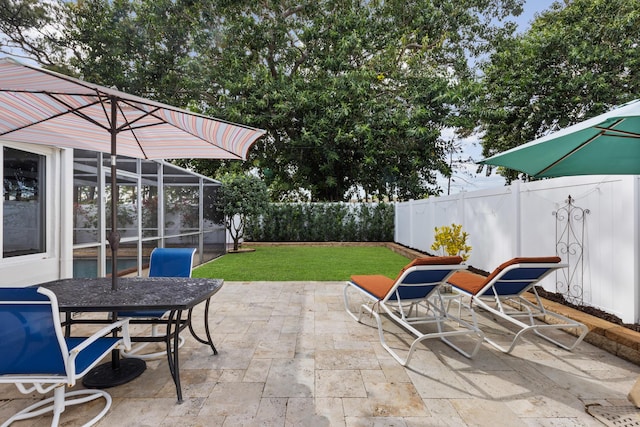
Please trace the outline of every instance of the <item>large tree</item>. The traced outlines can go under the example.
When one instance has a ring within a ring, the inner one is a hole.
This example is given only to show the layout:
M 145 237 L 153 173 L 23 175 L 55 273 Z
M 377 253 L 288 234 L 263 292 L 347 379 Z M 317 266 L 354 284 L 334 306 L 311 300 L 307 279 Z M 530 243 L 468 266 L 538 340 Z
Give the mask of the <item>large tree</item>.
M 219 2 L 211 6 L 210 17 L 220 17 L 212 27 L 219 28 L 217 43 L 206 44 L 207 51 L 200 50 L 201 58 L 210 58 L 211 81 L 217 82 L 223 89 L 211 93 L 210 112 L 234 120 L 241 120 L 269 130 L 269 137 L 259 142 L 252 152 L 252 167 L 258 167 L 264 177 L 284 194 L 302 187 L 310 190 L 313 199 L 338 200 L 348 197 L 350 189 L 362 188 L 370 195 L 415 198 L 440 191 L 435 184 L 435 171 L 450 172 L 444 157 L 445 145 L 439 135 L 454 115 L 458 85 L 470 76 L 467 60 L 469 52 L 482 52 L 489 38 L 500 30 L 490 20 L 520 9 L 521 1 L 441 1 L 436 4 L 430 1 L 283 1 L 242 1 Z
M 530 141 L 547 133 L 584 120 L 637 97 L 640 92 L 640 0 L 568 0 L 563 3 L 555 2 L 551 9 L 537 16 L 528 31 L 516 37 L 503 39 L 484 68 L 484 95 L 478 98 L 477 110 L 483 130 L 483 155 L 487 157 Z M 529 178 L 511 170 L 500 170 L 509 181 L 518 177 Z
M 512 28 L 495 20 L 521 11 L 522 0 L 416 0 L 368 1 L 346 0 L 211 1 L 169 0 L 86 0 L 56 4 L 64 13 L 58 37 L 48 41 L 52 51 L 68 53 L 50 65 L 63 65 L 86 79 L 200 111 L 221 118 L 267 129 L 269 134 L 254 147 L 247 167 L 255 168 L 281 199 L 302 188 L 310 193 L 313 200 L 342 200 L 357 188 L 379 197 L 417 198 L 440 191 L 435 182 L 435 172 L 450 173 L 441 129 L 455 124 L 461 110 L 459 92 L 472 75 L 467 57 L 485 52 L 489 41 Z M 187 164 L 203 172 L 214 170 L 218 165 L 202 161 Z M 4 29 L 16 44 L 24 30 Z M 14 5 L 33 1 L 4 0 Z

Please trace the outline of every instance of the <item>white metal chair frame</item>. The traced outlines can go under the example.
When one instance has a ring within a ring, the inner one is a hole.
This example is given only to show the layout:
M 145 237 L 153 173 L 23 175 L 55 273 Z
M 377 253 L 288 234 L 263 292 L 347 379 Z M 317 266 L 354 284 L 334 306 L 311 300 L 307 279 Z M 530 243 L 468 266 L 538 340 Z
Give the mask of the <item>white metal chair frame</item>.
M 467 291 L 452 284 L 453 288 L 469 299 L 466 304 L 458 300 L 457 303 L 463 304 L 474 313 L 472 305 L 482 309 L 489 313 L 514 325 L 519 329 L 508 346 L 501 345 L 494 340 L 484 337 L 487 342 L 504 353 L 511 353 L 524 335 L 530 332 L 566 350 L 571 351 L 582 341 L 588 332 L 588 327 L 582 323 L 546 309 L 543 304 L 534 285 L 556 270 L 566 267 L 566 264 L 550 263 L 517 263 L 506 267 L 476 293 L 472 294 Z M 549 330 L 576 330 L 576 339 L 567 344 L 556 339 L 543 332 Z M 508 278 L 510 273 L 521 269 L 536 269 L 547 270 L 542 274 L 533 278 Z M 510 283 L 520 284 L 524 282 L 528 282 L 527 286 L 517 286 L 518 291 L 514 293 L 504 293 L 504 287 Z M 535 299 L 535 303 L 524 297 L 523 293 L 531 291 Z M 477 319 L 474 314 L 473 320 L 475 325 L 478 326 Z M 496 285 L 502 285 L 499 289 Z
M 440 292 L 440 288 L 451 274 L 459 270 L 466 269 L 467 265 L 416 265 L 405 270 L 387 293 L 384 298 L 380 299 L 352 281 L 347 282 L 344 291 L 344 302 L 347 313 L 358 322 L 363 324 L 362 317 L 365 311 L 375 317 L 381 344 L 397 362 L 404 366 L 408 365 L 417 347 L 422 341 L 435 338 L 439 338 L 446 344 L 467 358 L 472 358 L 477 353 L 484 339 L 484 334 L 476 326 L 450 314 L 446 308 Z M 403 358 L 385 342 L 384 330 L 379 310 L 387 314 L 391 319 L 416 337 L 411 344 L 407 355 Z M 434 281 L 421 281 L 417 283 L 406 283 L 409 278 L 422 271 L 435 271 L 449 270 L 447 274 Z M 420 287 L 432 287 L 424 294 L 417 298 L 402 298 L 403 288 Z M 356 290 L 364 298 L 357 315 L 353 313 L 349 296 L 349 290 Z M 471 337 L 476 342 L 470 351 L 464 350 L 449 338 L 463 336 Z M 413 326 L 422 324 L 436 324 L 437 332 L 424 333 Z M 445 331 L 444 327 L 446 322 L 455 322 L 458 329 Z M 421 315 L 420 308 L 424 311 Z
M 17 421 L 36 417 L 49 412 L 53 412 L 52 426 L 58 426 L 61 414 L 67 406 L 80 404 L 103 397 L 106 402 L 102 410 L 83 426 L 90 426 L 94 424 L 104 416 L 110 408 L 112 400 L 110 395 L 102 390 L 81 390 L 66 392 L 66 386 L 71 387 L 116 347 L 129 348 L 131 344 L 127 319 L 118 321 L 102 328 L 73 348 L 69 349 L 62 330 L 56 295 L 47 289 L 39 287 L 37 292 L 48 297 L 49 301 L 12 301 L 0 300 L 0 306 L 9 304 L 16 305 L 50 305 L 52 312 L 53 325 L 60 349 L 60 356 L 63 360 L 66 375 L 40 373 L 26 374 L 0 374 L 0 383 L 14 383 L 21 393 L 26 394 L 34 392 L 45 394 L 53 390 L 53 397 L 47 398 L 28 407 L 15 414 L 3 423 L 1 427 L 6 427 Z M 121 328 L 121 338 L 103 351 L 81 372 L 76 372 L 76 359 L 80 353 L 105 336 Z

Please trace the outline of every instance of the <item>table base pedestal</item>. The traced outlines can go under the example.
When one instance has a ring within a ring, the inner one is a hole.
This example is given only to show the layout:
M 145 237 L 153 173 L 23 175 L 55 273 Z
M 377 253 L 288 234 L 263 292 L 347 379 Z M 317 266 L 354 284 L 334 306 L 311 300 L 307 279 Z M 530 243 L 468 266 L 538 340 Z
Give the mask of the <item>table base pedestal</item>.
M 146 368 L 146 364 L 144 360 L 133 358 L 124 358 L 119 360 L 119 367 L 114 368 L 112 362 L 108 362 L 95 367 L 84 376 L 82 382 L 85 387 L 90 388 L 108 388 L 124 384 L 136 378 L 142 374 Z

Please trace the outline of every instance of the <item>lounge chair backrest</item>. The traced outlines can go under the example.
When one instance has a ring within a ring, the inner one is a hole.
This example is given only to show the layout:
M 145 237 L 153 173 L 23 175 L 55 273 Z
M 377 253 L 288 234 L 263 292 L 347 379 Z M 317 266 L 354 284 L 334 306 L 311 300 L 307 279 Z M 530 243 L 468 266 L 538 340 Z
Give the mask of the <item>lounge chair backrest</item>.
M 401 269 L 395 280 L 399 280 L 402 276 L 409 268 L 422 265 L 453 265 L 462 263 L 462 258 L 459 256 L 436 256 L 434 257 L 423 257 L 417 258 L 413 260 L 408 264 Z
M 427 257 L 415 259 L 402 269 L 395 282 L 394 287 L 386 299 L 387 301 L 421 299 L 426 297 L 452 273 L 452 268 L 437 268 L 438 265 L 448 266 L 461 264 L 462 258 L 458 256 L 451 257 Z
M 149 273 L 149 277 L 191 277 L 194 255 L 197 248 L 155 248 L 151 254 Z
M 45 374 L 66 376 L 65 360 L 62 351 L 67 352 L 67 349 L 58 320 L 53 316 L 59 316 L 55 296 L 48 291 L 43 294 L 36 288 L 0 288 L 0 345 L 0 375 Z
M 556 268 L 556 264 L 560 263 L 561 259 L 558 257 L 518 257 L 510 260 L 502 264 L 491 273 L 487 278 L 485 282 L 484 291 L 480 289 L 479 294 L 490 295 L 494 295 L 494 290 L 500 295 L 518 295 L 522 293 L 539 281 Z M 492 287 L 488 288 L 485 286 L 496 278 Z
M 509 260 L 503 263 L 494 270 L 487 278 L 487 283 L 503 271 L 506 268 L 510 266 L 515 264 L 519 264 L 542 263 L 559 263 L 562 259 L 554 255 L 553 257 L 516 257 Z

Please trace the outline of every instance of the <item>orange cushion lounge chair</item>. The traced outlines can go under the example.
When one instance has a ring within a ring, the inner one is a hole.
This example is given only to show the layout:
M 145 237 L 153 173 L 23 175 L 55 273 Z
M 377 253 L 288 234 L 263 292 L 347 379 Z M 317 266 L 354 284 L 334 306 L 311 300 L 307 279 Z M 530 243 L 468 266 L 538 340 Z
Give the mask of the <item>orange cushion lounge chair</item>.
M 449 315 L 446 309 L 439 289 L 451 274 L 467 267 L 459 263 L 463 260 L 459 257 L 426 257 L 416 259 L 403 268 L 395 280 L 381 275 L 353 275 L 344 288 L 344 301 L 346 310 L 356 321 L 361 322 L 364 310 L 375 317 L 382 346 L 404 367 L 408 364 L 417 345 L 425 339 L 438 338 L 465 356 L 470 358 L 476 354 L 483 341 L 484 334 L 475 326 Z M 416 337 L 410 346 L 407 356 L 403 358 L 385 342 L 382 320 L 379 314 L 380 309 L 393 320 Z M 465 351 L 450 339 L 457 336 L 471 337 L 473 344 L 471 351 Z M 357 290 L 363 299 L 357 315 L 353 312 L 349 294 Z M 424 333 L 415 327 L 419 324 L 436 324 L 437 332 Z M 449 326 L 445 331 L 445 322 Z
M 519 257 L 510 260 L 502 264 L 487 277 L 465 272 L 456 272 L 447 280 L 456 290 L 469 297 L 467 308 L 478 307 L 516 326 L 515 336 L 509 345 L 505 347 L 486 337 L 486 341 L 503 352 L 510 353 L 524 334 L 530 331 L 564 349 L 571 350 L 580 343 L 589 329 L 583 324 L 556 313 L 546 311 L 534 286 L 549 274 L 565 266 L 559 257 Z M 573 335 L 566 335 L 571 338 L 569 345 L 559 340 L 559 336 L 554 338 L 542 332 L 553 329 L 571 331 Z M 529 290 L 534 298 L 534 303 L 523 296 Z M 477 327 L 477 320 L 474 314 L 474 323 Z

